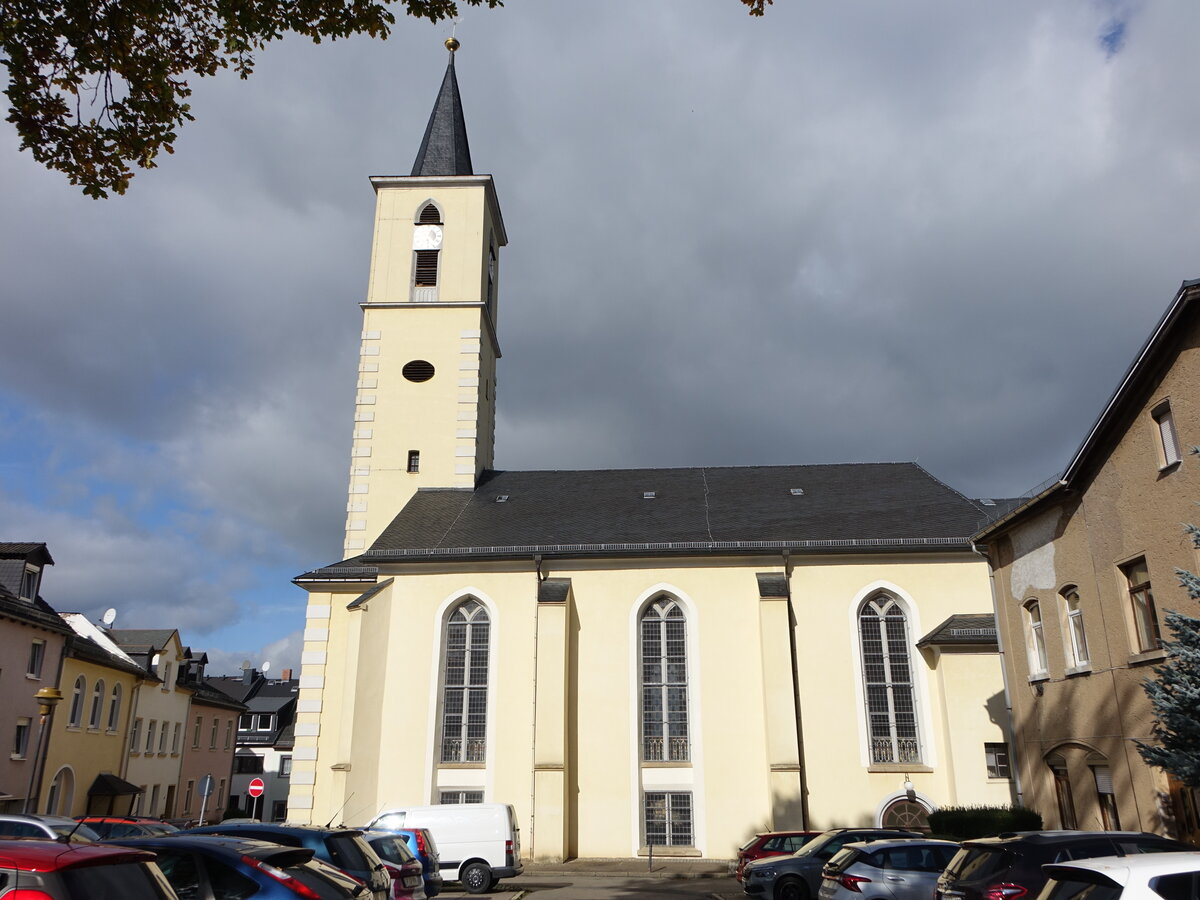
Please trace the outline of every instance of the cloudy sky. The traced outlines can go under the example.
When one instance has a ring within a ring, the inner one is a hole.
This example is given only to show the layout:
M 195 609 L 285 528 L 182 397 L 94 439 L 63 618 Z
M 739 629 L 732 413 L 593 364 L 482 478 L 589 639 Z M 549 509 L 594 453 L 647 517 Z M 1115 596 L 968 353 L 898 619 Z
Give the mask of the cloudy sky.
M 761 20 L 747 16 L 738 0 L 510 0 L 503 10 L 464 13 L 457 65 L 476 171 L 494 174 L 511 242 L 502 257 L 497 466 L 510 469 L 762 464 L 913 460 L 970 496 L 1015 496 L 1060 471 L 1182 280 L 1200 275 L 1195 195 L 1200 183 L 1200 93 L 1194 55 L 1200 8 L 1193 0 L 1081 0 L 777 2 Z M 297 662 L 305 596 L 289 579 L 340 557 L 357 354 L 374 200 L 367 176 L 408 173 L 445 67 L 448 28 L 404 19 L 387 42 L 359 39 L 316 46 L 291 38 L 262 53 L 254 77 L 196 80 L 192 123 L 158 169 L 137 175 L 127 196 L 95 202 L 18 151 L 12 126 L 0 125 L 0 279 L 4 296 L 0 390 L 0 540 L 45 540 L 56 560 L 42 593 L 59 610 L 119 610 L 118 627 L 181 627 L 185 643 L 208 650 L 218 671 L 270 658 L 277 668 Z

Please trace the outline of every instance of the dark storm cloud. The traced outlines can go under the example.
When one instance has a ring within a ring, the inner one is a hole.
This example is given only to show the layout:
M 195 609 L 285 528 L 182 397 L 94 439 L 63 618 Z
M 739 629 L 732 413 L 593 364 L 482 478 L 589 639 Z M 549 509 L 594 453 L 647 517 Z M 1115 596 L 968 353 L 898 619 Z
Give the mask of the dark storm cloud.
M 498 465 L 511 469 L 916 460 L 966 494 L 1017 494 L 1058 471 L 1181 280 L 1200 274 L 1190 199 L 1200 177 L 1190 40 L 1200 12 L 1181 0 L 1148 7 L 1085 2 L 974 7 L 936 2 L 777 5 L 756 21 L 734 0 L 578 3 L 528 2 L 463 16 L 458 67 L 476 171 L 494 173 L 511 241 L 501 260 Z M 268 624 L 260 642 L 222 638 L 229 654 L 274 640 L 278 655 L 294 656 L 302 597 L 281 578 L 276 609 L 257 586 L 265 566 L 304 569 L 339 555 L 361 301 L 365 293 L 373 201 L 367 175 L 408 173 L 445 63 L 444 30 L 402 20 L 391 40 L 274 45 L 248 82 L 225 76 L 197 82 L 192 123 L 159 169 L 137 175 L 129 196 L 93 203 L 16 152 L 11 130 L 0 151 L 7 200 L 0 210 L 8 344 L 0 359 L 4 421 L 33 430 L 46 459 L 10 447 L 0 465 L 10 539 L 50 539 L 68 606 L 123 592 L 148 610 L 174 589 L 182 620 L 197 630 L 255 618 Z M 131 585 L 104 558 L 138 552 L 168 560 Z M 97 577 L 66 578 L 78 565 L 96 566 Z

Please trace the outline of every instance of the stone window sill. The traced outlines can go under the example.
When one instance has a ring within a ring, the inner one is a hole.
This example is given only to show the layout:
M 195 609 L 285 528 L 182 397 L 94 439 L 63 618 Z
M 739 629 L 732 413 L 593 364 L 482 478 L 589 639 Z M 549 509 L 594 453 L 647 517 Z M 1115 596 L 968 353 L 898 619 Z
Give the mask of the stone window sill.
M 654 845 L 652 856 L 661 857 L 690 858 L 698 858 L 703 856 L 698 848 L 691 846 L 682 846 Z M 651 848 L 643 846 L 638 851 L 638 857 L 647 857 L 651 855 Z
M 1139 665 L 1147 663 L 1156 662 L 1166 659 L 1168 655 L 1166 651 L 1162 649 L 1154 649 L 1129 655 L 1128 662 L 1129 665 Z
M 1028 682 L 1031 684 L 1048 681 L 1050 676 L 1048 672 L 1039 672 L 1028 675 Z
M 875 773 L 914 773 L 927 774 L 932 773 L 934 769 L 922 763 L 877 763 L 871 764 L 868 768 L 868 772 Z
M 1067 668 L 1064 673 L 1065 677 L 1073 677 L 1085 675 L 1089 675 L 1093 671 L 1090 663 L 1085 664 L 1073 667 Z

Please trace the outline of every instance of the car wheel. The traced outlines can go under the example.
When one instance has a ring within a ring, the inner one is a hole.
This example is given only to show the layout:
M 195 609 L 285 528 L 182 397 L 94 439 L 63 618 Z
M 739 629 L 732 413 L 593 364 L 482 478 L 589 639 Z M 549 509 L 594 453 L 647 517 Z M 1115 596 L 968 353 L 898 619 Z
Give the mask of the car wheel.
M 775 893 L 775 900 L 807 900 L 808 894 L 807 885 L 800 879 L 793 877 L 785 877 L 778 883 Z
M 471 894 L 481 894 L 489 890 L 492 883 L 492 874 L 490 869 L 486 864 L 479 862 L 473 862 L 464 867 L 460 873 L 460 881 L 464 889 Z

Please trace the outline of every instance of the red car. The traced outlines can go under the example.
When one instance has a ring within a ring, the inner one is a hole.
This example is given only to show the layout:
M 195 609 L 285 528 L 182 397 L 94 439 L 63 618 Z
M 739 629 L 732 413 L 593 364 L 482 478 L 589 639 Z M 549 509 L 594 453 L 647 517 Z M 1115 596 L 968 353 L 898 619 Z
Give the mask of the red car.
M 14 897 L 23 900 L 179 900 L 155 863 L 155 855 L 149 852 L 92 843 L 61 843 L 56 841 L 18 838 L 0 840 L 0 898 Z
M 736 861 L 735 876 L 738 881 L 742 881 L 743 869 L 747 863 L 764 857 L 788 855 L 798 850 L 811 839 L 822 833 L 817 831 L 777 831 L 757 834 L 739 848 Z

